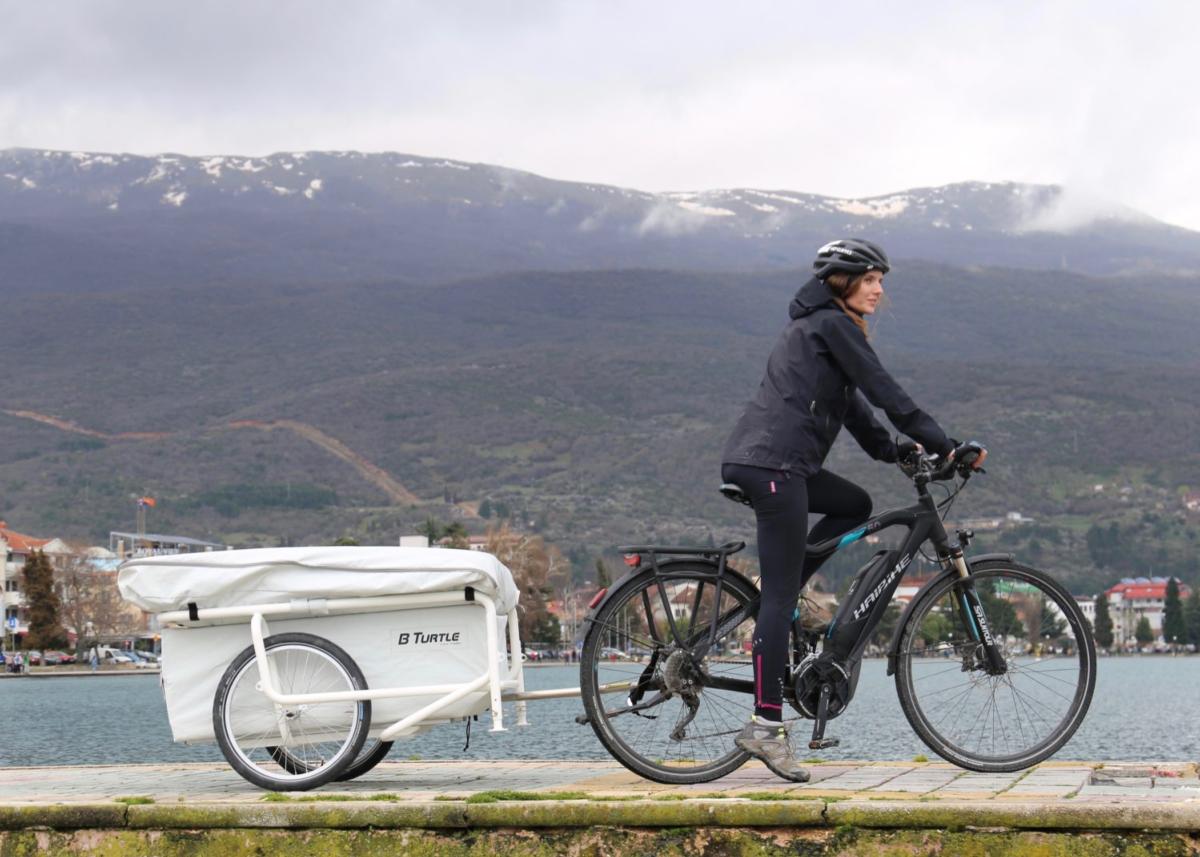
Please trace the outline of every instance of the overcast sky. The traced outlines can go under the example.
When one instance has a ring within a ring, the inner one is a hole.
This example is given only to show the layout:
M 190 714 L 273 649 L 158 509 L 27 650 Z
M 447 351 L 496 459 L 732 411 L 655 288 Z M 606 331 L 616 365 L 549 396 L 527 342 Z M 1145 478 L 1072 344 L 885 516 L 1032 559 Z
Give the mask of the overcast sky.
M 1090 197 L 1107 197 L 1168 221 L 1200 230 L 1200 100 L 1196 96 L 1200 4 L 1187 2 L 770 2 L 641 2 L 569 0 L 453 2 L 189 0 L 185 2 L 0 0 L 0 146 L 146 153 L 255 154 L 304 149 L 390 150 L 500 164 L 563 179 L 605 182 L 654 191 L 750 186 L 857 197 L 969 179 L 1062 182 Z

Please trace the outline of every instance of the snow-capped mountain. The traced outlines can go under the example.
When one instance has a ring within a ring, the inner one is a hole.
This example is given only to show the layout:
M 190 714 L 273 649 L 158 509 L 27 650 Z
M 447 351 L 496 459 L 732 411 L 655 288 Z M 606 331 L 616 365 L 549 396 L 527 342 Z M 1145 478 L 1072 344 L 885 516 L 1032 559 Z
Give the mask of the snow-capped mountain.
M 278 153 L 262 157 L 106 154 L 13 149 L 0 151 L 0 273 L 5 291 L 72 290 L 217 280 L 334 281 L 388 279 L 438 280 L 505 270 L 654 267 L 706 269 L 741 269 L 804 266 L 819 243 L 839 235 L 861 235 L 883 242 L 895 258 L 922 258 L 961 265 L 1072 269 L 1089 273 L 1200 270 L 1200 234 L 1172 227 L 1125 208 L 1076 196 L 1057 186 L 969 182 L 862 199 L 842 199 L 785 190 L 747 189 L 654 193 L 603 185 L 560 181 L 501 167 L 395 153 L 323 152 Z

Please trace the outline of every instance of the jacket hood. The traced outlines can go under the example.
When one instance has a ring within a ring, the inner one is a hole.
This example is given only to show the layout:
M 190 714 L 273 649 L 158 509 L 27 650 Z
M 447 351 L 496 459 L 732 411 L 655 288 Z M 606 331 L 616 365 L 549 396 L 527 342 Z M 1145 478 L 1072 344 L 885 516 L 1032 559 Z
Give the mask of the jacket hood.
M 822 307 L 836 307 L 833 294 L 825 282 L 813 277 L 801 287 L 789 305 L 789 317 L 795 319 L 805 316 Z

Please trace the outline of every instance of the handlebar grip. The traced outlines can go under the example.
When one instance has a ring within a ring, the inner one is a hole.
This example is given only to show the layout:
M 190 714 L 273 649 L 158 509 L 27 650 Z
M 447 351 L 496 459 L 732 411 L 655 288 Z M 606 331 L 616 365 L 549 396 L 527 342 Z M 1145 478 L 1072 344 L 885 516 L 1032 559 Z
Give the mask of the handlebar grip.
M 953 460 L 959 473 L 964 476 L 968 476 L 974 472 L 981 471 L 981 468 L 976 467 L 977 463 L 986 458 L 987 449 L 977 442 L 971 441 L 960 445 L 954 450 Z

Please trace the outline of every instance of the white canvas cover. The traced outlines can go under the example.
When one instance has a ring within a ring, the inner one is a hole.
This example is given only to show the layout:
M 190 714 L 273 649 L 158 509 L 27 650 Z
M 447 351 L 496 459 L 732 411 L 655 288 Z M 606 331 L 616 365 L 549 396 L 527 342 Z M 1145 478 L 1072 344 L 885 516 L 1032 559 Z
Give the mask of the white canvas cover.
M 200 609 L 289 602 L 311 598 L 329 599 L 461 590 L 468 585 L 496 600 L 498 651 L 491 654 L 507 673 L 505 613 L 517 605 L 518 591 L 507 568 L 490 554 L 465 550 L 377 547 L 315 547 L 243 550 L 140 558 L 124 563 L 117 578 L 123 598 L 153 613 L 183 610 L 192 602 Z M 486 613 L 480 603 L 379 612 L 268 620 L 270 635 L 300 631 L 326 638 L 344 649 L 361 669 L 370 688 L 461 684 L 478 678 L 487 668 Z M 174 741 L 187 743 L 213 741 L 213 701 L 221 676 L 238 654 L 252 644 L 248 621 L 240 624 L 206 625 L 162 629 L 162 682 Z M 434 700 L 433 696 L 373 700 L 371 734 L 375 734 Z M 435 716 L 439 720 L 458 718 L 488 710 L 487 689 L 469 695 Z
M 518 590 L 508 569 L 492 555 L 479 551 L 407 547 L 338 547 L 258 548 L 254 549 L 156 556 L 129 560 L 121 566 L 117 581 L 123 598 L 153 614 L 186 609 L 191 602 L 199 608 L 277 603 L 306 598 L 338 598 L 448 591 L 470 586 L 494 597 L 498 612 L 504 614 L 518 604 Z

